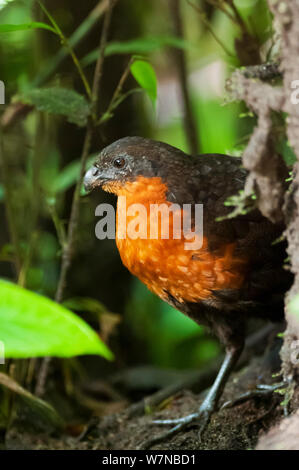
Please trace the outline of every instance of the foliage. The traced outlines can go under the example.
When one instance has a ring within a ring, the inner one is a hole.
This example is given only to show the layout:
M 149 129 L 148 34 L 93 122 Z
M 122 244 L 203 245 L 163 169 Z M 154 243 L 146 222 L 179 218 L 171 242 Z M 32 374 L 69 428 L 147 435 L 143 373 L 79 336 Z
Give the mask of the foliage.
M 256 196 L 255 194 L 249 194 L 251 195 L 245 194 L 244 190 L 239 190 L 239 194 L 230 196 L 225 202 L 224 205 L 230 207 L 235 207 L 228 215 L 221 217 L 217 218 L 218 222 L 229 218 L 233 218 L 241 215 L 245 215 L 249 212 L 255 208 L 255 204 Z
M 132 39 L 127 41 L 115 41 L 108 43 L 105 52 L 105 56 L 124 54 L 131 54 L 133 55 L 138 54 L 143 55 L 152 53 L 160 50 L 165 47 L 173 47 L 187 50 L 196 47 L 189 42 L 180 38 L 173 36 L 155 36 L 153 37 L 148 37 Z M 98 52 L 97 50 L 91 52 L 82 59 L 82 65 L 85 66 L 89 65 L 97 60 Z
M 157 96 L 157 80 L 155 72 L 152 66 L 147 62 L 143 60 L 135 60 L 131 66 L 131 72 L 134 77 L 138 83 L 147 93 L 152 102 L 155 103 Z
M 33 29 L 45 29 L 50 31 L 56 33 L 55 29 L 49 25 L 45 23 L 39 22 L 32 22 L 30 23 L 12 25 L 14 24 L 4 24 L 0 25 L 0 33 L 5 33 L 9 32 L 22 31 Z
M 183 124 L 183 106 L 171 52 L 183 51 L 186 59 L 192 107 L 195 117 L 201 152 L 240 154 L 255 124 L 255 120 L 241 104 L 223 103 L 224 81 L 231 74 L 232 66 L 240 66 L 240 58 L 235 51 L 235 44 L 246 30 L 263 50 L 264 57 L 275 55 L 269 11 L 265 0 L 257 2 L 234 0 L 244 26 L 215 6 L 224 2 L 215 2 L 206 9 L 206 2 L 200 2 L 202 15 L 187 2 L 182 2 L 185 37 L 180 39 L 173 34 L 165 2 L 125 2 L 125 15 L 116 13 L 115 24 L 110 32 L 105 50 L 104 79 L 101 84 L 99 110 L 91 116 L 91 73 L 100 53 L 95 36 L 99 33 L 103 18 L 97 5 L 86 17 L 77 18 L 66 0 L 58 7 L 48 2 L 44 18 L 49 24 L 29 20 L 33 10 L 31 3 L 13 0 L 0 11 L 2 56 L 0 60 L 1 78 L 6 81 L 8 102 L 13 95 L 16 106 L 21 101 L 33 107 L 25 120 L 17 118 L 17 125 L 5 137 L 6 158 L 10 171 L 11 200 L 21 253 L 21 280 L 28 289 L 54 297 L 57 284 L 62 246 L 66 241 L 66 224 L 71 208 L 72 188 L 80 178 L 81 166 L 80 156 L 82 144 L 81 134 L 90 118 L 96 123 L 96 129 L 92 152 L 97 152 L 107 143 L 129 133 L 156 138 L 189 151 Z M 77 301 L 70 308 L 80 312 L 93 323 L 95 319 L 85 315 L 89 310 L 126 312 L 127 321 L 120 335 L 120 351 L 126 350 L 128 362 L 136 360 L 135 342 L 141 339 L 148 346 L 140 351 L 140 361 L 148 359 L 154 364 L 167 367 L 193 367 L 203 364 L 218 353 L 217 345 L 206 332 L 156 298 L 137 282 L 131 282 L 128 274 L 123 273 L 113 243 L 109 241 L 94 244 L 94 204 L 106 197 L 99 192 L 90 199 L 80 201 L 80 224 L 76 238 L 75 263 L 67 282 L 68 296 Z M 15 245 L 3 229 L 0 254 L 3 265 L 3 276 L 12 277 L 10 267 L 15 258 Z M 279 146 L 289 164 L 293 161 L 292 152 L 282 131 Z M 248 209 L 242 194 L 227 202 L 243 211 Z M 51 330 L 53 335 L 65 333 L 61 351 L 70 346 L 67 330 L 61 327 Z M 8 198 L 1 179 L 0 200 L 3 209 Z M 156 104 L 159 84 L 159 102 L 156 107 L 150 106 L 146 95 Z M 136 94 L 136 83 L 145 93 Z M 79 296 L 89 297 L 88 301 L 78 301 Z M 88 167 L 95 158 L 91 156 L 87 160 Z M 135 27 L 126 27 L 129 19 Z M 116 88 L 124 77 L 121 88 Z M 26 315 L 30 316 L 29 302 Z M 240 119 L 241 112 L 246 118 Z
M 23 102 L 33 105 L 38 111 L 65 116 L 68 121 L 82 127 L 86 126 L 88 117 L 90 114 L 90 106 L 84 96 L 70 89 L 55 87 L 50 88 L 34 89 L 29 91 L 21 98 Z
M 2 280 L 0 280 L 0 294 L 1 300 L 0 307 L 1 339 L 5 347 L 5 358 L 20 358 L 42 356 L 52 356 L 67 357 L 85 354 L 99 354 L 111 360 L 112 354 L 91 328 L 80 318 L 65 308 L 47 298 Z

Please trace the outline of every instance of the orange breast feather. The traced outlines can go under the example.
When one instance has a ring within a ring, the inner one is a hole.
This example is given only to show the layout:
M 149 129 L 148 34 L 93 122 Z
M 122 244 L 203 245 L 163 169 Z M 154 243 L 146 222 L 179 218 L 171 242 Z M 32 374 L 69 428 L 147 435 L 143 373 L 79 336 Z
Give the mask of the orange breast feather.
M 167 298 L 167 291 L 180 302 L 185 301 L 194 302 L 210 298 L 213 290 L 219 290 L 227 288 L 234 289 L 239 289 L 244 281 L 246 260 L 234 256 L 235 248 L 234 244 L 224 245 L 214 253 L 209 252 L 207 238 L 203 237 L 202 248 L 195 250 L 185 250 L 185 238 L 173 239 L 170 228 L 170 239 L 161 239 L 161 225 L 159 220 L 158 239 L 149 239 L 150 231 L 150 225 L 153 221 L 150 216 L 150 204 L 170 204 L 166 198 L 167 186 L 158 178 L 149 178 L 140 177 L 135 181 L 118 188 L 117 195 L 126 197 L 126 207 L 138 203 L 143 205 L 146 209 L 143 222 L 147 225 L 147 237 L 143 239 L 132 239 L 127 236 L 123 238 L 119 238 L 118 221 L 124 215 L 119 213 L 119 206 L 117 213 L 117 225 L 116 242 L 123 264 L 155 293 L 163 299 Z M 131 216 L 126 218 L 127 226 L 135 217 Z M 172 216 L 170 216 L 170 226 L 172 221 Z

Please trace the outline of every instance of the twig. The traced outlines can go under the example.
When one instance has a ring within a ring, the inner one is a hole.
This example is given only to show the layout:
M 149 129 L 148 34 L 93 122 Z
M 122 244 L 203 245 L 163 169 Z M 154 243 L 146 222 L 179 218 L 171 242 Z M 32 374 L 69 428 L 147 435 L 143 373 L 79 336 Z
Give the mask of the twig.
M 244 21 L 235 5 L 233 0 L 226 0 L 226 2 L 232 10 L 237 23 L 240 27 L 240 28 L 243 32 L 247 32 L 247 27 L 245 22 Z M 227 11 L 226 14 L 228 14 Z
M 99 125 L 104 122 L 109 118 L 112 116 L 112 112 L 119 103 L 119 101 L 123 86 L 130 72 L 130 68 L 135 59 L 131 58 L 128 63 L 124 71 L 114 92 L 106 111 L 102 114 L 101 118 L 98 120 L 97 124 Z M 136 91 L 136 89 L 134 90 L 130 90 L 132 91 Z
M 176 48 L 173 52 L 179 77 L 180 86 L 184 105 L 184 126 L 190 150 L 192 154 L 197 154 L 199 150 L 199 146 L 197 128 L 192 110 L 191 99 L 188 86 L 187 72 L 185 52 Z M 170 0 L 170 8 L 175 34 L 177 38 L 184 39 L 183 28 L 180 6 L 180 0 Z
M 48 207 L 53 223 L 55 227 L 59 243 L 62 249 L 65 247 L 66 243 L 67 237 L 64 224 L 60 219 L 57 213 L 56 208 L 56 202 L 55 200 L 53 204 L 51 201 L 48 205 Z
M 22 263 L 22 258 L 21 253 L 19 236 L 17 227 L 15 223 L 15 218 L 14 211 L 12 203 L 12 198 L 10 184 L 9 171 L 8 167 L 6 163 L 4 152 L 3 139 L 2 127 L 0 124 L 0 169 L 2 176 L 2 182 L 4 190 L 5 198 L 5 207 L 9 230 L 10 234 L 10 238 L 12 242 L 14 249 L 14 260 L 16 275 L 17 279 L 21 269 Z
M 87 94 L 90 99 L 92 99 L 90 86 L 81 66 L 80 62 L 75 53 L 70 43 L 66 37 L 64 35 L 62 31 L 58 25 L 55 20 L 43 4 L 38 0 L 38 2 L 45 15 L 46 15 L 52 24 L 55 29 L 56 32 L 60 38 L 62 44 L 65 46 L 69 53 L 77 69 L 82 81 L 85 88 Z
M 261 59 L 259 50 L 260 46 L 258 39 L 255 35 L 251 33 L 246 23 L 243 19 L 235 5 L 233 0 L 207 0 L 210 4 L 224 13 L 239 29 L 241 34 L 235 38 L 235 48 L 237 56 L 239 60 L 242 65 L 254 65 L 260 63 Z
M 199 6 L 194 4 L 189 0 L 187 0 L 189 5 L 197 11 L 200 19 L 206 27 L 212 36 L 215 40 L 229 57 L 234 57 L 234 56 L 227 48 L 220 38 L 217 36 L 208 20 L 207 21 L 205 13 L 201 10 Z
M 103 71 L 103 66 L 105 55 L 105 50 L 107 43 L 108 33 L 111 21 L 112 12 L 113 8 L 117 1 L 118 0 L 109 0 L 109 3 L 107 11 L 105 15 L 99 47 L 99 55 L 98 59 L 96 63 L 92 88 L 92 107 L 94 114 L 96 111 L 97 105 L 99 101 L 99 87 Z M 83 169 L 82 176 L 82 181 L 84 174 L 84 167 Z
M 223 12 L 233 23 L 238 24 L 236 19 L 234 15 L 228 11 L 226 7 L 223 5 L 226 3 L 218 0 L 207 0 L 209 4 L 213 6 Z
M 80 44 L 85 37 L 91 30 L 102 15 L 104 14 L 108 7 L 108 0 L 101 0 L 74 32 L 68 40 L 68 43 L 73 49 Z M 34 79 L 31 85 L 34 88 L 39 87 L 49 80 L 64 60 L 68 57 L 69 51 L 65 48 L 60 48 L 56 55 L 50 58 L 48 62 L 40 70 L 38 75 Z M 21 103 L 11 103 L 5 110 L 1 117 L 1 121 L 3 129 L 4 130 L 14 125 L 18 121 L 24 119 L 30 111 L 34 108 L 29 105 Z
M 74 32 L 68 40 L 69 45 L 74 48 L 80 44 L 81 42 L 94 26 L 99 19 L 106 11 L 108 7 L 108 0 L 101 0 L 96 6 L 84 20 L 80 25 Z M 61 64 L 68 56 L 68 51 L 64 48 L 60 48 L 60 49 L 55 56 L 51 58 L 45 66 L 36 77 L 32 84 L 32 87 L 39 87 L 49 80 L 57 69 Z
M 30 185 L 32 189 L 31 192 L 31 202 L 30 227 L 28 239 L 28 246 L 24 254 L 23 258 L 22 268 L 19 273 L 18 284 L 21 286 L 25 287 L 27 274 L 31 263 L 38 236 L 38 231 L 37 226 L 40 208 L 40 186 L 39 182 L 40 170 L 44 152 L 44 139 L 47 134 L 44 123 L 43 114 L 39 112 L 36 126 L 35 139 L 31 161 L 31 176 Z
M 76 231 L 78 225 L 80 193 L 81 188 L 85 171 L 86 162 L 89 154 L 92 138 L 95 126 L 94 120 L 89 119 L 85 136 L 81 158 L 80 174 L 74 192 L 68 229 L 67 236 L 67 240 L 63 250 L 61 269 L 55 298 L 55 302 L 62 303 L 67 274 L 72 260 L 74 248 Z M 99 49 L 99 57 L 95 69 L 92 90 L 92 106 L 93 114 L 95 114 L 99 98 L 99 87 L 101 78 L 104 59 L 105 47 L 106 47 L 111 18 L 113 8 L 117 0 L 109 0 L 109 5 L 105 15 L 104 22 L 101 34 Z M 43 395 L 50 362 L 50 358 L 45 358 L 41 366 L 37 381 L 36 390 L 36 394 L 39 396 Z

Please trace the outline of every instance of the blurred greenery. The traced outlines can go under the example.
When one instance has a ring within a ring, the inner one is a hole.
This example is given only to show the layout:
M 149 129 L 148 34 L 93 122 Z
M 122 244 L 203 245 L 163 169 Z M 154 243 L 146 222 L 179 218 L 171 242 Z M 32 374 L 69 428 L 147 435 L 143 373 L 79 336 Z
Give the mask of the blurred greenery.
M 182 6 L 185 38 L 174 36 L 166 1 L 139 2 L 124 0 L 116 7 L 105 55 L 104 71 L 100 89 L 99 116 L 105 115 L 117 86 L 132 55 L 140 54 L 131 67 L 132 75 L 126 79 L 123 91 L 107 120 L 96 132 L 88 165 L 103 146 L 125 135 L 141 135 L 164 141 L 188 152 L 189 148 L 183 125 L 182 101 L 173 56 L 174 49 L 183 51 L 186 58 L 191 99 L 200 145 L 201 153 L 222 153 L 240 155 L 255 124 L 255 117 L 247 114 L 243 104 L 226 102 L 224 83 L 236 66 L 242 65 L 245 47 L 241 41 L 245 30 L 256 42 L 264 60 L 276 55 L 272 38 L 271 16 L 265 0 L 235 0 L 235 5 L 244 23 L 243 27 L 221 10 L 204 1 L 194 2 L 196 9 L 189 2 L 181 0 Z M 72 124 L 86 125 L 90 110 L 86 88 L 70 56 L 64 59 L 65 44 L 60 43 L 57 36 L 41 29 L 4 32 L 6 25 L 21 25 L 48 21 L 34 0 L 0 0 L 0 77 L 6 84 L 6 110 L 10 103 L 26 102 L 34 106 L 25 119 L 18 119 L 5 133 L 3 145 L 11 180 L 0 184 L 1 220 L 5 220 L 5 184 L 9 186 L 23 264 L 22 274 L 26 288 L 54 298 L 59 274 L 61 251 L 71 204 L 72 193 L 80 172 L 80 156 L 83 144 L 84 130 Z M 114 244 L 110 240 L 97 242 L 94 235 L 94 208 L 100 202 L 114 200 L 108 195 L 98 193 L 89 198 L 82 198 L 75 256 L 66 287 L 66 298 L 90 298 L 109 311 L 121 313 L 125 319 L 114 340 L 118 367 L 146 362 L 163 367 L 184 368 L 202 366 L 219 354 L 220 346 L 207 331 L 161 301 L 152 294 L 123 268 Z M 96 3 L 92 2 L 48 1 L 43 2 L 72 46 L 88 83 L 92 83 L 92 76 L 98 53 L 100 14 L 95 21 L 89 16 Z M 15 254 L 7 223 L 0 236 L 1 250 L 0 276 L 13 279 L 14 273 L 11 261 Z M 286 159 L 291 159 L 291 150 L 282 131 L 280 147 Z M 74 308 L 84 319 L 89 307 L 76 304 Z M 147 93 L 130 94 L 136 83 L 134 78 Z M 155 109 L 150 103 L 156 101 Z

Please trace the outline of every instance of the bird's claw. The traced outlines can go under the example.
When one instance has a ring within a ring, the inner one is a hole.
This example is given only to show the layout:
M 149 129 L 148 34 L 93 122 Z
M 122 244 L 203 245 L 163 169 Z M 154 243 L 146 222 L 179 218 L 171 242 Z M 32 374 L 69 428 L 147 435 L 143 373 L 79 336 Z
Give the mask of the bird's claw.
M 221 409 L 230 408 L 249 400 L 253 398 L 267 397 L 272 395 L 274 391 L 277 392 L 285 387 L 286 387 L 286 382 L 283 381 L 281 382 L 270 385 L 264 384 L 258 384 L 255 389 L 246 392 L 240 395 L 234 399 L 227 401 L 221 406 Z
M 140 449 L 148 449 L 154 445 L 164 441 L 165 440 L 172 437 L 178 433 L 185 429 L 190 425 L 195 425 L 199 426 L 199 433 L 198 431 L 199 443 L 201 440 L 202 434 L 206 428 L 210 420 L 210 418 L 214 410 L 206 407 L 200 407 L 199 411 L 178 419 L 154 420 L 151 424 L 166 425 L 174 425 L 171 429 L 167 431 L 145 441 L 141 444 Z
M 198 414 L 200 413 L 194 413 L 184 417 L 175 419 L 157 420 L 152 421 L 152 424 L 167 425 L 185 424 L 186 425 L 191 423 L 197 419 L 198 419 Z

